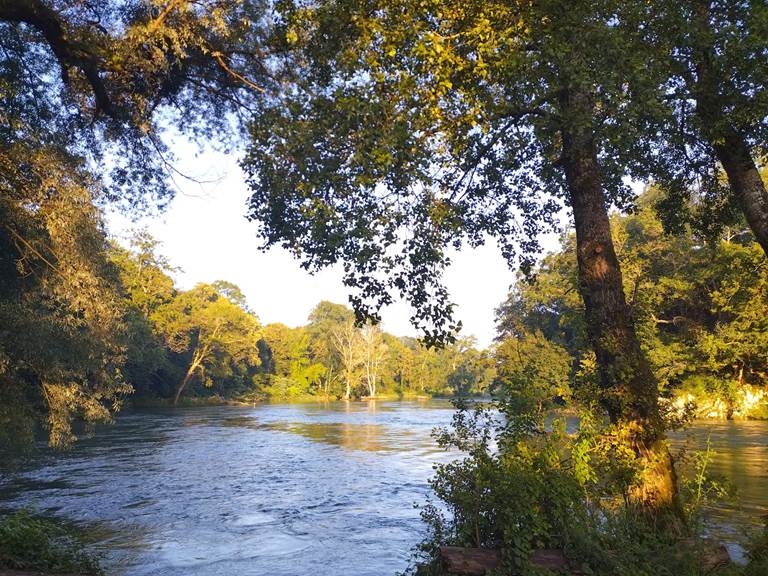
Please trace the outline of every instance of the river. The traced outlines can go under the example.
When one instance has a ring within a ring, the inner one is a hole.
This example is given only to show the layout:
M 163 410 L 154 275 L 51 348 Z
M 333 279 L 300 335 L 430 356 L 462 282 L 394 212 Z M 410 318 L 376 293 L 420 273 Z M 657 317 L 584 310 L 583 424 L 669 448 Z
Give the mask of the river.
M 415 504 L 425 502 L 433 463 L 452 457 L 436 447 L 430 435 L 432 428 L 449 424 L 453 409 L 447 401 L 261 405 L 250 407 L 209 407 L 127 412 L 67 453 L 42 455 L 28 470 L 0 482 L 0 507 L 31 506 L 89 526 L 95 547 L 104 554 L 109 574 L 181 576 L 392 575 L 406 567 L 412 547 L 425 535 Z M 768 422 L 699 423 L 686 435 L 692 447 L 702 447 L 709 436 L 714 455 L 712 471 L 728 474 L 740 491 L 741 501 L 715 510 L 711 530 L 733 548 L 741 533 L 768 512 Z M 676 436 L 677 448 L 686 441 Z

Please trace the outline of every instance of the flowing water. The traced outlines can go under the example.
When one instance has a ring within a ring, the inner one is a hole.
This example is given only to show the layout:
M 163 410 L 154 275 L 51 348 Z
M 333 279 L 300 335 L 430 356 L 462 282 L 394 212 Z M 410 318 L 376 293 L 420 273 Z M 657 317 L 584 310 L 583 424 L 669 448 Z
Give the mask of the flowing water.
M 267 405 L 250 408 L 212 407 L 124 413 L 116 422 L 64 455 L 46 456 L 25 472 L 0 482 L 0 507 L 31 506 L 99 529 L 92 532 L 97 547 L 105 554 L 109 574 L 209 576 L 285 575 L 338 576 L 392 575 L 406 567 L 412 546 L 424 536 L 424 527 L 413 504 L 425 502 L 433 463 L 453 457 L 437 448 L 430 435 L 432 428 L 450 423 L 452 408 L 447 401 Z M 689 434 L 692 447 L 704 446 L 708 437 L 715 454 L 710 470 L 728 474 L 741 491 L 741 503 L 716 509 L 712 532 L 731 543 L 768 511 L 768 422 L 697 424 Z M 678 436 L 676 447 L 686 442 Z

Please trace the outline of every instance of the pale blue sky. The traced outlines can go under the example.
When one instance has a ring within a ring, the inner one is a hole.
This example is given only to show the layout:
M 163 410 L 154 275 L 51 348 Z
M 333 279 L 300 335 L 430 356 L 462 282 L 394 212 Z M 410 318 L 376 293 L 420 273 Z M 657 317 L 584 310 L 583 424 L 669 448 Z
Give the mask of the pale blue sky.
M 211 151 L 196 154 L 190 146 L 177 147 L 178 169 L 199 179 L 216 181 L 201 185 L 177 177 L 179 191 L 166 212 L 134 223 L 117 214 L 108 215 L 109 231 L 120 240 L 132 227 L 145 226 L 162 244 L 162 253 L 183 270 L 175 277 L 181 288 L 188 288 L 199 282 L 211 282 L 218 279 L 228 280 L 240 286 L 262 323 L 282 322 L 292 327 L 306 324 L 308 314 L 317 302 L 325 300 L 348 304 L 348 292 L 342 283 L 340 267 L 331 268 L 314 275 L 308 274 L 290 254 L 276 247 L 265 254 L 257 249 L 261 243 L 256 234 L 256 225 L 247 221 L 244 216 L 248 191 L 235 156 Z M 475 335 L 480 346 L 488 346 L 494 337 L 494 309 L 504 300 L 515 274 L 508 269 L 495 244 L 492 242 L 478 249 L 462 251 L 454 255 L 452 267 L 446 272 L 445 281 L 457 306 L 457 316 L 464 323 L 463 335 Z M 417 335 L 409 322 L 410 312 L 406 303 L 398 302 L 382 312 L 384 329 L 396 335 Z M 554 247 L 557 241 L 548 238 L 547 246 Z

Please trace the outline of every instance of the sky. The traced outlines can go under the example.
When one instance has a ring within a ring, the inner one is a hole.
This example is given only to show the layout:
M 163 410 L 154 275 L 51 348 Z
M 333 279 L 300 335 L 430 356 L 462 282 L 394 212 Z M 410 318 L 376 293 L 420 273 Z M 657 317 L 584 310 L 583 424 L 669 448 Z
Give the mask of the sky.
M 146 227 L 161 244 L 160 252 L 181 270 L 174 276 L 178 286 L 186 290 L 199 282 L 229 280 L 239 286 L 262 323 L 281 322 L 293 328 L 306 324 L 309 312 L 321 299 L 348 305 L 348 290 L 343 286 L 340 266 L 331 267 L 313 275 L 303 270 L 291 254 L 280 248 L 261 251 L 256 225 L 245 219 L 245 207 L 249 193 L 235 156 L 213 151 L 198 152 L 189 145 L 176 145 L 177 169 L 207 183 L 200 183 L 176 177 L 177 193 L 167 210 L 160 214 L 134 221 L 121 214 L 109 213 L 107 219 L 109 233 L 123 244 L 133 228 Z M 515 275 L 506 264 L 493 240 L 480 248 L 462 250 L 454 255 L 452 265 L 445 273 L 445 282 L 457 307 L 456 314 L 463 325 L 462 335 L 475 337 L 479 346 L 487 347 L 495 335 L 494 311 L 506 297 Z M 410 309 L 406 302 L 398 301 L 382 311 L 383 329 L 398 336 L 419 336 L 409 323 Z M 551 250 L 556 244 L 556 239 L 550 238 L 545 243 Z

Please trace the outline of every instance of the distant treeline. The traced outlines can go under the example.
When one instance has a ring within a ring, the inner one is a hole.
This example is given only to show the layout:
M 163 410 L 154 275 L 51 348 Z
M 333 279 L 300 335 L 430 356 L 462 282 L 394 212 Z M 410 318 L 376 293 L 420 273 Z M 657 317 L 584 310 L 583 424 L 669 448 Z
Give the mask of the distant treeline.
M 170 264 L 156 253 L 157 243 L 143 232 L 133 239 L 130 249 L 112 246 L 108 253 L 120 276 L 121 297 L 126 313 L 127 344 L 124 376 L 135 387 L 135 395 L 169 399 L 175 403 L 184 397 L 217 397 L 237 400 L 377 397 L 383 395 L 424 395 L 481 392 L 492 378 L 490 357 L 474 348 L 471 340 L 464 339 L 441 349 L 429 349 L 413 338 L 392 336 L 373 324 L 357 325 L 353 311 L 344 305 L 323 301 L 312 310 L 305 326 L 292 328 L 278 322 L 262 326 L 238 287 L 225 281 L 197 285 L 188 291 L 177 289 L 168 273 L 172 271 Z
M 492 360 L 469 340 L 461 339 L 442 349 L 428 349 L 414 338 L 397 338 L 370 324 L 358 325 L 349 307 L 322 301 L 312 311 L 305 327 L 291 328 L 282 324 L 262 325 L 238 287 L 225 281 L 197 285 L 188 291 L 174 286 L 172 264 L 159 253 L 157 242 L 145 232 L 137 232 L 125 247 L 109 240 L 89 189 L 74 186 L 53 196 L 41 192 L 30 201 L 5 197 L 0 199 L 0 393 L 0 447 L 14 449 L 32 445 L 36 429 L 45 429 L 53 446 L 66 446 L 74 439 L 73 424 L 108 421 L 124 402 L 175 402 L 189 400 L 325 399 L 483 392 L 493 377 Z

